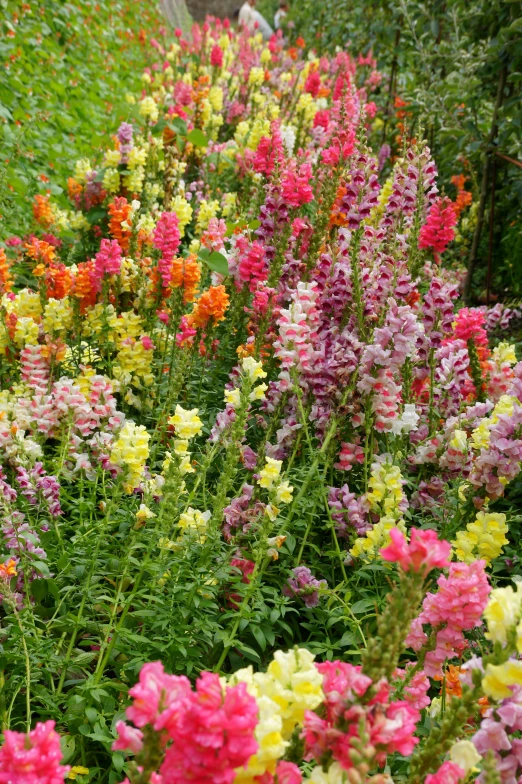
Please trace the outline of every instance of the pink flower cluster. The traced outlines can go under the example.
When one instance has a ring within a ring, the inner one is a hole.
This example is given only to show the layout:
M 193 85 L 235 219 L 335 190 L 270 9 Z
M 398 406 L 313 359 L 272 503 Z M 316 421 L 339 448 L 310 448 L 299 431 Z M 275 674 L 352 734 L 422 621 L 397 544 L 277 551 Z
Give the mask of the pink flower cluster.
M 139 682 L 128 691 L 134 702 L 127 710 L 127 717 L 135 724 L 134 728 L 120 721 L 117 725 L 118 738 L 112 747 L 116 750 L 128 750 L 139 755 L 146 752 L 142 728 L 149 727 L 161 734 L 161 740 L 166 748 L 165 757 L 160 766 L 158 781 L 175 781 L 181 784 L 231 784 L 235 777 L 235 769 L 245 766 L 258 747 L 253 734 L 258 721 L 257 700 L 248 694 L 245 683 L 232 687 L 223 687 L 217 674 L 204 671 L 199 677 L 194 692 L 187 677 L 167 675 L 159 661 L 144 665 L 140 673 Z
M 4 731 L 5 742 L 0 749 L 0 784 L 62 784 L 70 769 L 69 767 L 60 765 L 62 754 L 59 736 L 54 729 L 55 721 L 50 720 L 44 723 L 38 723 L 35 728 L 27 734 L 8 730 Z
M 93 286 L 99 291 L 101 287 L 101 281 L 105 275 L 116 275 L 120 273 L 121 269 L 122 250 L 117 240 L 110 240 L 105 238 L 101 240 L 99 252 L 95 255 L 95 266 L 92 281 Z
M 154 247 L 161 251 L 161 256 L 158 262 L 158 267 L 161 277 L 163 286 L 166 288 L 170 285 L 172 262 L 178 250 L 180 242 L 180 234 L 178 226 L 178 219 L 176 213 L 172 212 L 163 212 L 156 225 L 153 235 L 153 241 Z
M 466 778 L 466 773 L 460 766 L 453 762 L 449 761 L 445 761 L 435 774 L 429 774 L 425 780 L 425 784 L 458 784 Z
M 423 602 L 423 608 L 418 618 L 413 621 L 406 643 L 418 652 L 428 641 L 428 637 L 424 631 L 423 625 L 429 625 L 436 630 L 436 646 L 426 654 L 424 669 L 427 675 L 431 677 L 441 674 L 443 665 L 446 659 L 451 659 L 459 655 L 466 649 L 467 645 L 463 632 L 482 625 L 481 617 L 487 603 L 489 594 L 491 590 L 485 570 L 485 561 L 479 560 L 470 564 L 460 563 L 450 563 L 448 576 L 442 575 L 437 579 L 438 589 L 436 593 L 428 592 Z
M 380 551 L 381 557 L 387 561 L 398 563 L 403 571 L 419 573 L 426 577 L 434 568 L 443 569 L 450 565 L 448 559 L 451 551 L 451 544 L 446 541 L 439 541 L 437 534 L 434 530 L 419 530 L 414 528 L 410 529 L 410 542 L 408 543 L 404 534 L 398 528 L 393 528 L 390 532 L 391 543 Z
M 283 173 L 281 181 L 281 190 L 283 198 L 290 207 L 297 208 L 312 201 L 313 199 L 313 191 L 310 182 L 312 175 L 312 168 L 310 163 L 304 163 L 299 165 L 294 165 L 290 167 Z
M 457 222 L 457 218 L 454 208 L 450 199 L 446 197 L 444 198 L 438 198 L 431 207 L 426 223 L 422 226 L 419 236 L 419 249 L 432 248 L 436 255 L 444 252 L 447 246 L 454 238 L 455 234 L 454 227 Z
M 329 753 L 346 771 L 353 767 L 350 751 L 353 747 L 353 742 L 359 740 L 361 724 L 371 746 L 376 749 L 376 760 L 379 765 L 384 765 L 388 754 L 398 753 L 406 756 L 411 754 L 418 740 L 414 735 L 421 714 L 407 701 L 390 701 L 390 686 L 385 679 L 376 684 L 377 693 L 368 700 L 362 699 L 372 684 L 372 680 L 363 674 L 360 667 L 338 661 L 316 664 L 324 678 L 323 687 L 325 695 L 325 712 L 322 718 L 312 711 L 306 711 L 303 732 L 306 754 L 320 762 Z

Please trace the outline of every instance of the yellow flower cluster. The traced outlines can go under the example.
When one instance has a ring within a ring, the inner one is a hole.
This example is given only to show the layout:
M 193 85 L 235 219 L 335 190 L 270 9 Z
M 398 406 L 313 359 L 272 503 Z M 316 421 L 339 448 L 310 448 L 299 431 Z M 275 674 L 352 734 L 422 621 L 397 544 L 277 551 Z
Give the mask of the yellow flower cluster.
M 202 512 L 189 507 L 186 511 L 180 515 L 179 523 L 178 524 L 182 532 L 189 535 L 196 535 L 200 543 L 204 543 L 206 539 L 206 534 L 209 521 L 211 517 L 211 511 Z
M 518 583 L 516 591 L 510 586 L 503 588 L 497 588 L 492 591 L 487 605 L 484 614 L 488 630 L 486 637 L 493 642 L 504 646 L 509 642 L 515 642 L 518 653 L 522 653 L 522 584 Z M 510 659 L 499 665 L 487 664 L 482 684 L 486 695 L 496 700 L 500 700 L 511 695 L 512 687 L 516 685 L 522 686 L 522 661 Z
M 371 559 L 377 557 L 379 550 L 390 542 L 389 532 L 394 526 L 406 534 L 405 524 L 402 518 L 401 503 L 405 498 L 403 491 L 403 479 L 399 468 L 389 463 L 376 463 L 372 465 L 371 476 L 368 483 L 369 488 L 366 496 L 370 510 L 380 517 L 379 522 L 363 537 L 357 538 L 350 552 L 353 557 L 365 557 Z
M 152 371 L 153 349 L 146 348 L 142 341 L 131 338 L 127 338 L 117 353 L 113 370 L 114 377 L 124 386 L 133 386 L 139 389 L 151 386 L 154 380 Z
M 73 314 L 69 297 L 59 300 L 51 298 L 46 302 L 43 318 L 43 325 L 46 332 L 51 334 L 63 332 L 69 329 L 72 324 Z
M 126 492 L 130 494 L 138 487 L 142 480 L 147 459 L 149 455 L 149 449 L 148 445 L 150 437 L 144 426 L 137 426 L 133 421 L 128 421 L 121 429 L 117 440 L 113 443 L 110 456 L 111 463 L 126 470 L 126 480 L 124 485 Z
M 195 230 L 197 235 L 201 235 L 206 230 L 211 219 L 217 216 L 220 206 L 217 200 L 208 201 L 203 198 L 200 203 L 199 210 L 196 222 L 196 226 Z
M 175 414 L 168 419 L 168 424 L 173 426 L 177 437 L 173 443 L 176 466 L 178 471 L 181 476 L 195 472 L 190 461 L 191 455 L 188 449 L 189 441 L 199 435 L 202 430 L 203 424 L 198 415 L 198 409 L 187 410 L 183 408 L 178 404 L 175 410 Z M 163 474 L 166 474 L 173 461 L 173 456 L 171 452 L 166 452 L 166 457 L 163 464 Z M 180 492 L 185 492 L 185 486 L 183 482 Z
M 226 680 L 222 679 L 223 684 L 235 685 L 241 682 L 246 683 L 249 693 L 256 698 L 259 709 L 259 720 L 254 734 L 258 744 L 258 750 L 250 759 L 247 767 L 236 770 L 235 784 L 252 784 L 266 773 L 274 774 L 277 762 L 284 755 L 290 737 L 296 726 L 302 724 L 305 711 L 317 708 L 324 698 L 322 690 L 322 676 L 313 664 L 314 656 L 309 651 L 297 648 L 289 652 L 277 651 L 266 673 L 254 673 L 251 666 L 238 671 Z
M 262 367 L 262 363 L 257 361 L 252 357 L 245 357 L 242 361 L 242 367 L 244 375 L 247 376 L 252 384 L 261 379 L 266 377 L 266 373 Z M 229 405 L 237 409 L 241 401 L 241 389 L 238 387 L 224 391 L 224 401 Z M 268 387 L 263 382 L 254 387 L 249 396 L 250 401 L 263 400 Z
M 194 409 L 188 410 L 184 409 L 178 404 L 175 410 L 175 414 L 168 419 L 168 424 L 174 427 L 177 436 L 181 439 L 189 440 L 197 436 L 201 433 L 203 424 L 198 415 L 198 409 Z
M 189 202 L 181 195 L 176 195 L 171 202 L 171 209 L 176 215 L 178 219 L 178 227 L 181 237 L 183 237 L 187 226 L 190 222 L 193 214 L 193 210 Z
M 507 544 L 508 540 L 505 536 L 508 530 L 505 514 L 500 513 L 478 512 L 475 521 L 468 524 L 465 531 L 457 532 L 456 539 L 452 542 L 458 560 L 470 563 L 479 559 L 485 560 L 488 564 L 501 554 L 503 545 Z

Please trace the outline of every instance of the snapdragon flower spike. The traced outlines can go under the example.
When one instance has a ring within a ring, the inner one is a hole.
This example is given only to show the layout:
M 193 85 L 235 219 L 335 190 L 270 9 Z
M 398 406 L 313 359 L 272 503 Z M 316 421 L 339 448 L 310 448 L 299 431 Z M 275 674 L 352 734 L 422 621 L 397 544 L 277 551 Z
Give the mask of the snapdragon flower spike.
M 419 248 L 423 249 L 430 248 L 434 251 L 436 258 L 447 249 L 447 245 L 455 238 L 455 232 L 454 227 L 457 222 L 457 218 L 454 207 L 450 199 L 446 197 L 437 199 L 431 207 L 426 223 L 422 226 L 419 236 Z
M 422 626 L 429 624 L 436 630 L 436 646 L 426 654 L 424 668 L 427 675 L 431 677 L 441 674 L 444 661 L 461 655 L 468 645 L 463 632 L 482 625 L 482 614 L 486 606 L 491 588 L 485 570 L 486 562 L 479 560 L 470 564 L 450 563 L 448 576 L 443 574 L 437 579 L 438 591 L 426 593 L 423 603 L 423 608 L 418 618 L 413 621 L 406 643 L 418 652 L 429 640 Z
M 119 275 L 121 268 L 122 250 L 117 240 L 110 240 L 103 238 L 100 244 L 100 250 L 95 257 L 95 266 L 93 284 L 100 291 L 102 278 L 106 275 Z
M 0 748 L 0 784 L 63 784 L 64 780 L 70 771 L 70 766 L 61 766 L 62 755 L 60 737 L 54 728 L 55 722 L 51 720 L 38 723 L 35 728 L 27 734 L 9 730 L 4 731 L 5 742 Z
M 462 769 L 459 765 L 451 761 L 445 761 L 440 767 L 436 773 L 428 775 L 425 780 L 425 784 L 458 784 L 463 782 L 466 778 L 466 771 Z
M 391 543 L 386 547 L 381 549 L 380 554 L 384 560 L 398 564 L 405 573 L 411 572 L 418 573 L 425 577 L 434 569 L 443 569 L 449 566 L 448 558 L 451 552 L 451 545 L 447 540 L 440 541 L 435 530 L 419 530 L 414 528 L 410 529 L 410 541 L 408 542 L 404 534 L 398 528 L 393 528 L 389 533 Z
M 171 283 L 172 267 L 172 262 L 178 250 L 181 238 L 178 226 L 179 221 L 175 212 L 163 212 L 160 217 L 154 230 L 153 237 L 154 247 L 161 251 L 161 257 L 158 263 L 158 268 L 164 288 L 168 288 Z

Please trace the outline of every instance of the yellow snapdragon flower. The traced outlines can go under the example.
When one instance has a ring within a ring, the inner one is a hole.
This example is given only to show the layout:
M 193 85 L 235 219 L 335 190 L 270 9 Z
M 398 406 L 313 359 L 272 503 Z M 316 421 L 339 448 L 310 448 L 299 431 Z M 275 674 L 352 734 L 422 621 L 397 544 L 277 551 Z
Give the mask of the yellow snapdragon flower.
M 484 616 L 488 630 L 486 637 L 494 642 L 500 642 L 503 646 L 507 641 L 507 637 L 509 630 L 515 627 L 519 620 L 522 610 L 522 585 L 518 584 L 516 592 L 511 586 L 496 588 L 492 590 L 484 612 Z
M 206 539 L 206 534 L 209 521 L 211 517 L 211 512 L 209 511 L 202 512 L 189 507 L 186 512 L 181 514 L 178 525 L 182 530 L 183 533 L 196 534 L 202 544 Z
M 51 298 L 46 302 L 43 318 L 43 325 L 46 332 L 51 333 L 59 333 L 67 330 L 72 326 L 73 313 L 69 298 L 67 297 L 60 300 Z
M 168 424 L 174 426 L 176 434 L 179 438 L 189 440 L 199 435 L 202 430 L 203 424 L 198 415 L 198 409 L 196 408 L 189 410 L 184 409 L 179 404 L 176 405 L 175 414 L 168 419 Z
M 137 425 L 131 421 L 127 421 L 120 431 L 118 437 L 111 447 L 110 462 L 127 470 L 127 480 L 124 485 L 126 492 L 131 494 L 139 485 L 143 477 L 146 462 L 149 455 L 149 445 L 150 436 L 143 425 Z
M 266 377 L 267 373 L 263 370 L 262 363 L 255 360 L 253 357 L 249 356 L 242 359 L 242 368 L 245 374 L 249 377 L 251 382 L 254 382 L 258 380 Z
M 265 467 L 260 472 L 259 485 L 264 488 L 271 489 L 275 482 L 279 477 L 282 465 L 282 460 L 278 460 L 268 457 L 266 457 Z
M 459 560 L 470 564 L 473 560 L 484 559 L 488 564 L 501 554 L 503 545 L 507 544 L 508 540 L 505 536 L 508 530 L 506 522 L 506 515 L 499 513 L 479 512 L 476 516 L 476 520 L 468 524 L 465 531 L 457 532 L 456 539 L 452 543 L 456 550 L 456 555 Z

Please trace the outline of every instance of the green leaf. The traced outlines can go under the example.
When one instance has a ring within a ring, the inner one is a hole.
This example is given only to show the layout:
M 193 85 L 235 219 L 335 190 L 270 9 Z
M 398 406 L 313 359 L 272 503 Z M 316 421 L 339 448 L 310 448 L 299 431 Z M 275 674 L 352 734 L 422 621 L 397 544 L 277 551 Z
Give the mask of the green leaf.
M 117 752 L 113 752 L 112 757 L 112 762 L 118 773 L 121 773 L 122 770 L 124 765 L 125 760 L 122 754 L 121 754 Z
M 73 758 L 76 746 L 75 738 L 69 735 L 61 735 L 60 739 L 60 743 L 62 754 L 62 758 L 61 763 L 66 764 Z
M 187 141 L 198 147 L 208 147 L 208 140 L 204 133 L 199 129 L 193 129 L 188 133 L 187 137 Z
M 353 604 L 351 607 L 351 611 L 355 614 L 361 614 L 367 611 L 368 609 L 373 608 L 375 603 L 373 599 L 361 599 Z
M 48 592 L 47 579 L 37 578 L 32 581 L 30 588 L 33 597 L 39 604 L 44 599 Z
M 168 127 L 177 132 L 180 136 L 185 137 L 187 136 L 188 130 L 186 122 L 180 117 L 176 117 L 168 122 Z
M 263 632 L 259 627 L 252 625 L 248 626 L 261 649 L 263 652 L 266 648 L 267 641 Z
M 212 251 L 208 256 L 202 256 L 201 251 L 199 256 L 204 263 L 214 272 L 218 273 L 225 276 L 229 275 L 228 261 L 224 255 L 216 251 Z
M 45 562 L 41 561 L 33 561 L 32 564 L 35 570 L 45 577 L 48 578 L 52 578 L 50 573 L 49 568 Z

